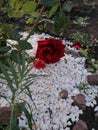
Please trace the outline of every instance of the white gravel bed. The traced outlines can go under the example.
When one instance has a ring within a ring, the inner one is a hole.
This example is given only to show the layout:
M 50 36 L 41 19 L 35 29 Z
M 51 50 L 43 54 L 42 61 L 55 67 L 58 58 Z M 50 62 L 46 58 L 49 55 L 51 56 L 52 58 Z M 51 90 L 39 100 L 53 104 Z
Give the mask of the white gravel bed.
M 94 107 L 96 103 L 95 98 L 98 93 L 98 86 L 92 86 L 88 85 L 88 89 L 84 91 L 80 91 L 78 87 L 79 84 L 83 83 L 87 83 L 86 78 L 88 74 L 87 70 L 85 68 L 85 58 L 81 57 L 75 58 L 70 55 L 66 54 L 65 55 L 61 60 L 56 63 L 52 64 L 47 64 L 45 68 L 38 70 L 35 68 L 32 69 L 31 73 L 41 74 L 45 74 L 49 76 L 44 77 L 36 78 L 35 82 L 30 86 L 30 90 L 32 94 L 32 97 L 37 108 L 35 108 L 33 103 L 24 93 L 18 96 L 21 98 L 25 99 L 31 106 L 33 110 L 34 119 L 36 123 L 37 130 L 70 130 L 70 126 L 79 119 L 79 115 L 83 113 L 82 110 L 81 111 L 77 105 L 73 106 L 72 104 L 73 102 L 72 97 L 80 93 L 84 94 L 86 98 L 86 105 Z M 34 56 L 36 51 L 37 45 L 37 41 L 46 37 L 50 37 L 49 35 L 41 34 L 42 35 L 37 34 L 33 34 L 28 41 L 32 44 L 33 48 L 33 50 L 28 51 L 29 56 Z M 25 127 L 29 130 L 28 126 L 27 125 L 27 121 L 24 115 L 21 116 L 23 117 L 19 119 L 19 123 L 20 127 Z M 9 89 L 5 85 L 1 85 L 0 88 L 0 93 L 2 93 L 7 94 L 10 98 L 11 93 Z M 68 98 L 66 99 L 61 99 L 60 95 L 58 94 L 65 88 L 68 92 Z M 1 106 L 8 105 L 7 101 L 3 100 L 5 99 L 0 99 L 0 104 Z M 23 33 L 24 39 L 27 34 L 28 33 Z M 64 43 L 65 45 L 65 41 L 63 41 Z

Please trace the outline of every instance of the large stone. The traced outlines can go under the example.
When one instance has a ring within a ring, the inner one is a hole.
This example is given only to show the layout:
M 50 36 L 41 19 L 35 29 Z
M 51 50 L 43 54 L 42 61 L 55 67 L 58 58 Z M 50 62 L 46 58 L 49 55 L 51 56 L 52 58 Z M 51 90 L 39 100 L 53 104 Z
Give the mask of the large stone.
M 2 106 L 4 107 L 0 107 L 0 125 L 7 125 L 9 122 L 10 121 L 12 108 L 9 106 Z M 19 109 L 17 115 L 17 117 L 21 116 L 22 112 L 21 109 Z
M 86 122 L 82 121 L 84 120 L 80 120 L 74 125 L 72 130 L 88 130 L 88 128 Z
M 86 108 L 86 100 L 84 95 L 83 94 L 79 94 L 73 97 L 74 104 L 80 107 L 80 109 L 85 110 Z
M 87 80 L 90 85 L 98 85 L 98 74 L 92 74 L 87 76 Z
M 68 91 L 65 89 L 63 89 L 59 94 L 62 99 L 66 99 L 68 96 Z

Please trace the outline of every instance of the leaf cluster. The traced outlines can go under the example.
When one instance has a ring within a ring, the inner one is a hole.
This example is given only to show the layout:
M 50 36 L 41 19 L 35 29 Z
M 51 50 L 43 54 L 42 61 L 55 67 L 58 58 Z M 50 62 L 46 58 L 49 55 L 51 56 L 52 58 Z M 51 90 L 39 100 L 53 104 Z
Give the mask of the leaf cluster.
M 46 19 L 44 22 L 45 22 L 45 26 L 43 27 L 48 27 L 46 26 L 50 23 L 48 22 L 53 23 L 54 31 L 56 33 L 60 35 L 58 36 L 63 35 L 67 33 L 70 26 L 70 12 L 74 6 L 73 2 L 69 1 L 64 1 L 63 5 L 62 2 L 59 0 L 53 0 L 55 1 L 49 0 L 51 1 L 47 0 L 42 0 L 42 4 L 46 10 L 45 20 Z

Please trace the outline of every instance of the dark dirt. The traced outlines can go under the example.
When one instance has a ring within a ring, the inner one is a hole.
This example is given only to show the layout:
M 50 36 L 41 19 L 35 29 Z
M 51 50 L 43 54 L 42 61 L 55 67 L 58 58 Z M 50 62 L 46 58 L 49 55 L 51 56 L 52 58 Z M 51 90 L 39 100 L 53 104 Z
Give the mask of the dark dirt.
M 82 17 L 88 17 L 90 18 L 86 21 L 89 23 L 86 27 L 84 27 L 77 25 L 72 25 L 69 30 L 68 35 L 78 31 L 89 34 L 89 35 L 93 35 L 94 37 L 98 38 L 98 6 L 97 4 L 96 8 L 92 8 L 90 5 L 90 7 L 88 6 L 84 7 L 86 6 L 80 8 L 82 9 L 79 10 L 84 10 L 84 12 L 76 11 L 78 12 L 74 13 L 71 14 L 73 19 L 74 19 L 75 16 Z
M 91 2 L 90 2 L 86 5 L 83 4 L 82 0 L 74 0 L 75 5 L 80 9 L 75 13 L 73 15 L 75 16 L 76 15 L 80 17 L 83 17 L 88 16 L 90 18 L 87 22 L 89 23 L 89 25 L 85 27 L 81 27 L 77 26 L 79 27 L 73 26 L 71 27 L 73 28 L 70 28 L 69 34 L 73 32 L 80 31 L 86 33 L 88 33 L 90 35 L 94 35 L 94 37 L 98 38 L 98 0 L 94 0 L 94 7 L 93 7 Z M 83 12 L 81 12 L 82 9 Z

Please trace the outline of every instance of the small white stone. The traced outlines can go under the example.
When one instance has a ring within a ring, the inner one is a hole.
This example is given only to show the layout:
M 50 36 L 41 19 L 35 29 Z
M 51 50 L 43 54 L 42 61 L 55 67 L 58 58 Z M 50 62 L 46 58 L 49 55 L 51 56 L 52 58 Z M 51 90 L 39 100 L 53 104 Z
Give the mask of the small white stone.
M 94 110 L 96 113 L 98 110 L 98 106 L 96 106 Z

